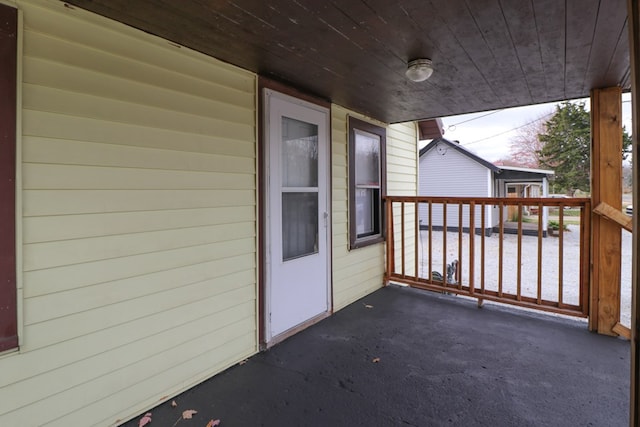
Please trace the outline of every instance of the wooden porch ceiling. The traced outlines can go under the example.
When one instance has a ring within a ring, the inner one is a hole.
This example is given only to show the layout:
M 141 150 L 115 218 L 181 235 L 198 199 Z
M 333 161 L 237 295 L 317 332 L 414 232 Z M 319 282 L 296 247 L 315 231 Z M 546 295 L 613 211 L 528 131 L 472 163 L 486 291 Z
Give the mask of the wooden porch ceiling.
M 589 96 L 590 88 L 620 86 L 625 90 L 630 89 L 630 71 L 626 0 L 295 0 L 67 0 L 68 4 L 89 10 L 303 90 L 381 120 L 391 123 Z M 432 58 L 435 71 L 429 81 L 412 83 L 404 75 L 408 61 L 419 57 Z

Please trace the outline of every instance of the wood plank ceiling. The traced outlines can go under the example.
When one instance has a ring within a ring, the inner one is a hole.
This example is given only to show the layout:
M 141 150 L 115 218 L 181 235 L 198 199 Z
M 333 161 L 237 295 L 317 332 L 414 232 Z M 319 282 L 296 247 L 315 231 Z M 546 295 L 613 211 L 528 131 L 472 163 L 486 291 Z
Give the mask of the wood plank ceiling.
M 626 0 L 253 0 L 68 0 L 67 3 L 81 7 L 303 90 L 349 108 L 390 123 L 547 102 L 588 96 L 591 88 L 615 86 L 630 87 L 630 76 Z M 419 57 L 432 58 L 435 71 L 429 80 L 416 84 L 404 76 L 407 61 Z

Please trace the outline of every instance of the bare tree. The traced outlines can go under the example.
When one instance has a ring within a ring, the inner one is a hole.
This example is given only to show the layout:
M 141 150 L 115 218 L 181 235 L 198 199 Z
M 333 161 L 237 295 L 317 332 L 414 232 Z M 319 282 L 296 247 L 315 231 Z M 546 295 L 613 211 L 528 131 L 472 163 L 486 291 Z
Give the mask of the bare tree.
M 630 164 L 623 164 L 622 174 L 623 178 L 623 192 L 629 192 L 631 191 L 633 186 L 633 182 L 632 163 L 628 163 Z
M 511 141 L 510 152 L 510 156 L 509 160 L 515 164 L 520 166 L 532 168 L 538 168 L 540 165 L 539 153 L 542 149 L 544 145 L 539 139 L 539 135 L 546 132 L 545 124 L 549 114 L 544 114 L 537 119 L 518 129 L 518 133 Z
M 513 167 L 524 166 L 511 158 L 503 158 L 494 162 L 493 161 L 494 165 L 499 166 L 515 166 Z

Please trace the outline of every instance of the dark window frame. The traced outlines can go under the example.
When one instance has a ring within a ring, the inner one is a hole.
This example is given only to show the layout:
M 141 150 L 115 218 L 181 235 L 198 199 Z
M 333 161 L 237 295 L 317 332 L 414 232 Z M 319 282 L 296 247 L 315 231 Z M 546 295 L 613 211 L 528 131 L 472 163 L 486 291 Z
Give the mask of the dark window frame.
M 17 54 L 18 10 L 10 6 L 0 4 L 0 237 L 0 352 L 18 347 L 16 266 L 16 141 L 17 119 Z
M 348 201 L 349 223 L 348 227 L 349 231 L 349 248 L 354 249 L 364 247 L 385 241 L 385 219 L 384 198 L 386 195 L 386 128 L 352 117 L 348 117 Z M 374 233 L 364 236 L 358 236 L 356 228 L 357 221 L 356 196 L 356 172 L 355 168 L 356 150 L 356 130 L 358 130 L 376 135 L 380 138 L 380 185 L 377 199 L 377 203 L 374 209 Z

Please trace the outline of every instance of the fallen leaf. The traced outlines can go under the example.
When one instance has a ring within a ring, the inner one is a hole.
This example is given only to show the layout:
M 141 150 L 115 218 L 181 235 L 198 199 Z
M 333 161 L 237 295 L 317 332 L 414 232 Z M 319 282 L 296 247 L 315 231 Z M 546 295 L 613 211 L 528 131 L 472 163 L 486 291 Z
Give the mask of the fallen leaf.
M 380 358 L 379 357 L 377 357 L 373 359 L 372 360 L 373 363 L 378 363 L 380 362 Z
M 151 423 L 152 419 L 151 420 L 152 413 L 146 413 L 139 421 L 139 427 L 143 427 L 150 423 Z
M 243 360 L 238 363 L 239 365 L 243 365 L 247 363 L 248 361 L 248 359 L 245 359 Z
M 182 414 L 183 419 L 192 419 L 193 415 L 197 413 L 197 411 L 195 410 L 184 410 Z
M 364 307 L 368 309 L 374 308 L 373 307 L 373 306 L 368 304 L 365 304 Z
M 218 419 L 214 420 L 210 420 L 206 427 L 215 427 L 219 426 L 221 421 Z
M 177 404 L 174 399 L 171 403 L 172 408 L 173 407 L 177 407 Z

